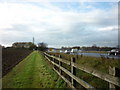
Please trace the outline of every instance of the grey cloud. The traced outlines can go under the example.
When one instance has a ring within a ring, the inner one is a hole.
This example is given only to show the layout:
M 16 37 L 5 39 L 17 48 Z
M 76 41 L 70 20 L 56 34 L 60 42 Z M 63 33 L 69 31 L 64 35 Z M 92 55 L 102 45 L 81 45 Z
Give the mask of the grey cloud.
M 109 12 L 99 13 L 99 14 L 95 16 L 93 12 L 93 17 L 89 17 L 88 18 L 89 14 L 84 14 L 84 16 L 82 19 L 81 17 L 78 13 L 76 14 L 72 13 L 74 12 L 67 13 L 67 11 L 63 15 L 63 12 L 59 11 L 60 15 L 56 14 L 52 14 L 53 16 L 55 15 L 59 17 L 57 18 L 53 18 L 53 22 L 51 18 L 49 20 L 49 18 L 42 21 L 35 19 L 33 23 L 31 25 L 29 24 L 15 24 L 11 26 L 14 28 L 8 28 L 3 30 L 5 31 L 2 36 L 3 39 L 2 40 L 3 44 L 4 42 L 23 41 L 32 41 L 32 38 L 34 35 L 36 43 L 41 42 L 45 42 L 51 45 L 61 46 L 62 45 L 90 45 L 94 44 L 101 45 L 115 46 L 117 43 L 117 31 L 118 30 L 114 29 L 110 31 L 98 31 L 99 28 L 110 27 L 108 26 L 113 26 L 117 25 L 117 21 L 116 14 L 108 13 Z M 62 20 L 58 20 L 60 19 L 58 18 L 63 19 L 63 23 Z M 58 19 L 55 23 L 55 20 L 54 19 Z M 90 19 L 90 21 L 87 20 Z M 60 26 L 59 23 L 59 21 L 60 22 Z M 37 14 L 36 12 L 35 14 Z M 58 24 L 56 24 L 57 22 Z M 47 15 L 47 12 L 46 13 Z
M 28 25 L 18 24 L 14 24 L 13 26 L 12 24 L 12 28 L 7 28 L 3 30 L 8 31 L 21 31 L 19 32 L 23 31 L 27 31 L 30 30 L 30 26 Z

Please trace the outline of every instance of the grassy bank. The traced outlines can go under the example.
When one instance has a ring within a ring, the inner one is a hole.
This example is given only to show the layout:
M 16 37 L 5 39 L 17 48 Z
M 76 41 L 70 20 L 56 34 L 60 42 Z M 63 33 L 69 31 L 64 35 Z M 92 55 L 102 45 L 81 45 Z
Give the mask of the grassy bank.
M 13 68 L 8 74 L 4 76 L 2 80 L 3 80 L 2 86 L 4 87 L 2 88 L 65 88 L 65 84 L 63 80 L 57 76 L 57 75 L 48 64 L 42 56 L 38 51 L 35 51 L 33 52 L 26 58 Z
M 75 57 L 76 59 L 76 63 L 80 65 L 83 65 L 88 68 L 93 68 L 97 70 L 105 73 L 110 73 L 108 72 L 109 70 L 109 66 L 116 67 L 120 68 L 120 60 L 114 59 L 98 58 L 98 57 L 82 56 L 79 55 L 79 56 L 67 54 L 60 53 L 60 54 L 62 57 L 63 58 L 67 60 L 69 60 L 72 58 L 70 57 Z M 77 69 L 76 72 L 76 76 L 77 76 L 87 82 L 93 86 L 97 88 L 101 88 L 105 90 L 109 89 L 108 88 L 108 84 L 109 85 L 107 82 L 100 79 L 91 75 L 92 74 L 89 74 Z M 70 70 L 70 66 L 68 66 L 64 64 L 62 65 L 69 70 Z M 55 53 L 50 53 L 50 54 L 54 55 L 54 54 L 58 57 L 59 53 L 55 54 Z M 82 88 L 81 87 L 81 86 L 78 85 L 78 87 Z

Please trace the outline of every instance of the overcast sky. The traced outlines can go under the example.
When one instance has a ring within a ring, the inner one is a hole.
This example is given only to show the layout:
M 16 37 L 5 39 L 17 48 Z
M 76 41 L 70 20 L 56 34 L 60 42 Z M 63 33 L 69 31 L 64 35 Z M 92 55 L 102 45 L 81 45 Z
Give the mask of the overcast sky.
M 116 2 L 64 2 L 2 2 L 1 0 L 0 5 L 0 44 L 4 45 L 5 46 L 10 46 L 15 42 L 28 42 L 32 41 L 33 36 L 35 38 L 35 42 L 36 44 L 39 42 L 43 42 L 47 43 L 50 47 L 73 46 L 92 46 L 94 43 L 98 46 L 117 46 L 118 44 L 118 3 Z

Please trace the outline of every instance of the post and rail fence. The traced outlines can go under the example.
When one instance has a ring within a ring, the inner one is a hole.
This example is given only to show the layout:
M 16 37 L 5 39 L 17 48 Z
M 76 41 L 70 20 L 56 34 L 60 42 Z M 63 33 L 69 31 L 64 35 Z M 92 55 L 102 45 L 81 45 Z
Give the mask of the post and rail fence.
M 82 65 L 80 65 L 76 63 L 75 62 L 76 59 L 73 57 L 72 56 L 71 61 L 66 60 L 61 58 L 61 55 L 59 55 L 59 57 L 54 56 L 47 54 L 49 53 L 44 52 L 43 54 L 44 54 L 46 59 L 51 62 L 54 66 L 59 68 L 59 70 L 57 70 L 54 68 L 53 68 L 62 79 L 72 88 L 76 89 L 76 82 L 83 86 L 84 88 L 88 89 L 92 88 L 93 89 L 97 89 L 85 81 L 81 79 L 76 76 L 76 69 L 78 69 L 90 74 L 109 83 L 109 87 L 107 88 L 116 90 L 119 89 L 120 89 L 120 69 L 113 67 L 110 66 L 109 69 L 109 74 L 101 72 L 93 68 L 88 68 Z M 63 63 L 69 65 L 71 67 L 71 71 L 68 70 L 62 66 Z M 70 81 L 63 76 L 62 73 L 62 72 L 66 73 L 70 78 L 71 76 L 71 80 Z M 56 60 L 60 63 L 56 63 L 55 61 Z

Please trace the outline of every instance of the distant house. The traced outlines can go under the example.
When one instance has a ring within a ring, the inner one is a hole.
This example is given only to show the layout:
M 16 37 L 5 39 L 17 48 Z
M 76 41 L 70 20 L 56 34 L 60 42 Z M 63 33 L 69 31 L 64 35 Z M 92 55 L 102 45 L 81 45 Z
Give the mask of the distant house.
M 13 43 L 12 46 L 12 47 L 17 48 L 31 48 L 29 47 L 33 45 L 33 43 L 31 42 L 15 42 L 17 43 Z

